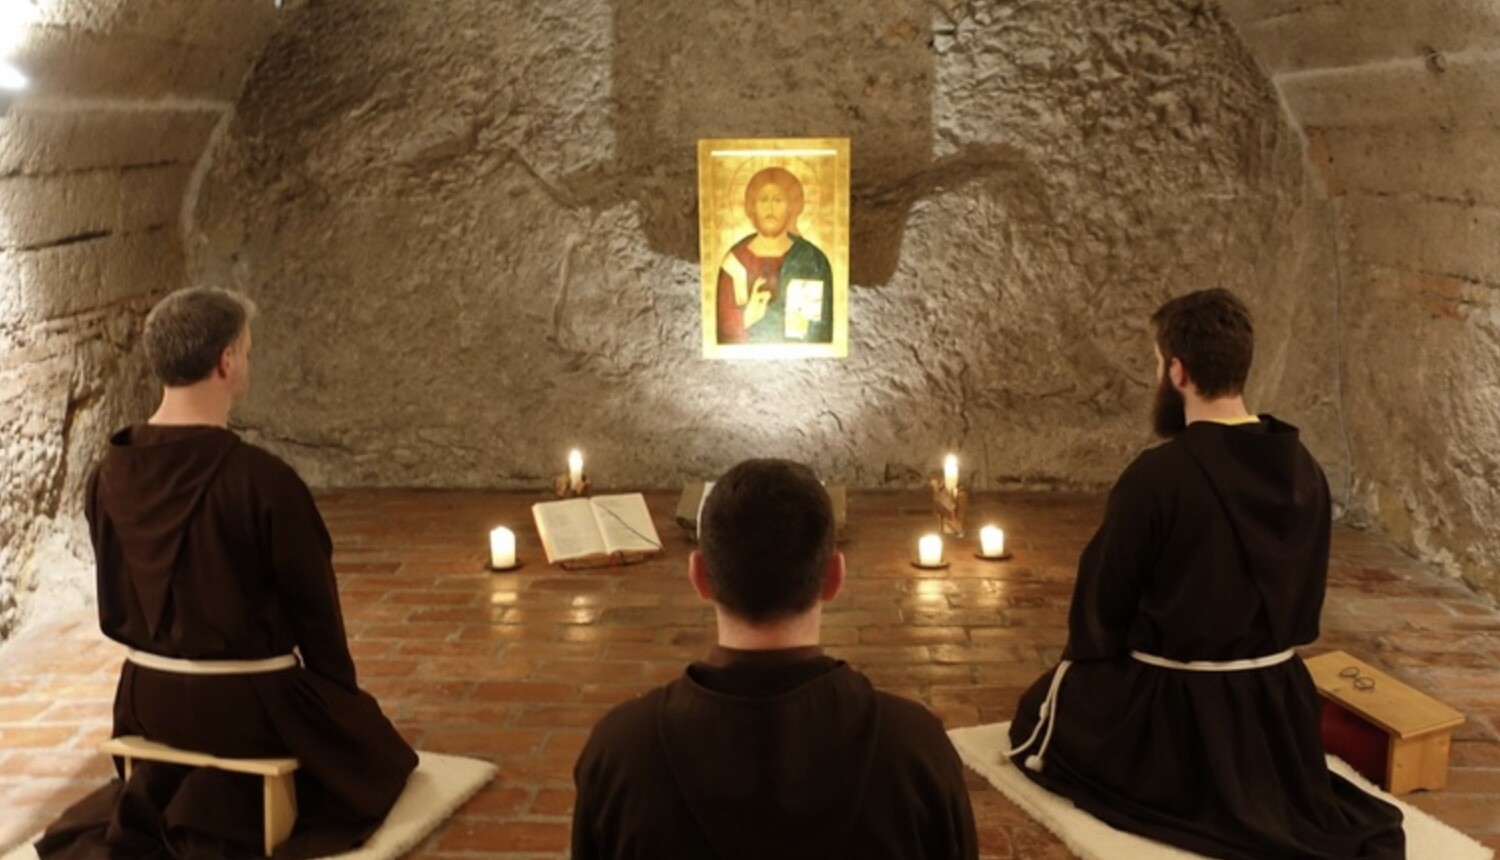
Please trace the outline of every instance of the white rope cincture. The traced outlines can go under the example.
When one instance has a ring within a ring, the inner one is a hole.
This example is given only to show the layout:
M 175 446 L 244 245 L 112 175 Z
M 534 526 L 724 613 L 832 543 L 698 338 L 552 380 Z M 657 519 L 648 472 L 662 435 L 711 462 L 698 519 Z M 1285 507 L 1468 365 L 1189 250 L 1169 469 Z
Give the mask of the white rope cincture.
M 1038 720 L 1029 738 L 1018 746 L 1001 752 L 1005 758 L 1010 759 L 1028 750 L 1040 737 L 1041 742 L 1035 753 L 1024 760 L 1024 767 L 1039 773 L 1045 765 L 1045 755 L 1051 741 L 1058 719 L 1057 709 L 1058 695 L 1063 678 L 1072 664 L 1071 660 L 1061 660 L 1058 665 L 1038 713 Z M 1142 663 L 1168 669 L 1201 672 L 1230 672 L 1252 670 L 1277 665 L 1291 659 L 1294 655 L 1292 648 L 1265 657 L 1228 661 L 1178 661 L 1139 651 L 1130 652 L 1132 658 Z
M 1025 752 L 1042 735 L 1042 742 L 1036 753 L 1026 758 L 1023 763 L 1028 769 L 1039 772 L 1045 764 L 1044 757 L 1056 724 L 1056 699 L 1062 680 L 1072 663 L 1070 660 L 1063 660 L 1059 663 L 1046 695 L 1039 709 L 1038 720 L 1030 737 L 1023 743 L 1009 750 L 1003 750 L 1001 754 L 1008 759 Z M 1044 726 L 1046 731 L 1042 734 Z
M 141 667 L 161 671 L 189 675 L 228 675 L 255 674 L 278 671 L 299 666 L 298 658 L 291 653 L 269 658 L 254 660 L 193 660 L 167 657 L 131 649 L 126 654 L 127 661 Z
M 1139 651 L 1130 651 L 1131 657 L 1139 662 L 1167 669 L 1202 672 L 1231 672 L 1258 669 L 1276 665 L 1285 662 L 1295 656 L 1292 648 L 1284 651 L 1262 657 L 1228 661 L 1178 661 Z

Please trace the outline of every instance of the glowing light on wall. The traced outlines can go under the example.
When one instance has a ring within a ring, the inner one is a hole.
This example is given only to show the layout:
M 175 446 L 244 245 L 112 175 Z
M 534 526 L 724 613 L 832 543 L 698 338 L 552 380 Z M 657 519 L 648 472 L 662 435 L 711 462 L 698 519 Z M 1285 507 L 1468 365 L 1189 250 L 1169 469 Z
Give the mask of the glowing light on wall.
M 30 83 L 28 77 L 12 60 L 28 28 L 38 17 L 41 11 L 36 0 L 0 0 L 0 90 L 17 91 L 26 89 Z
M 37 17 L 39 10 L 36 4 L 28 0 L 0 0 L 0 56 L 9 57 L 16 51 L 26 30 Z
M 0 62 L 0 89 L 12 91 L 18 91 L 26 89 L 29 84 L 29 78 L 13 63 L 8 61 Z

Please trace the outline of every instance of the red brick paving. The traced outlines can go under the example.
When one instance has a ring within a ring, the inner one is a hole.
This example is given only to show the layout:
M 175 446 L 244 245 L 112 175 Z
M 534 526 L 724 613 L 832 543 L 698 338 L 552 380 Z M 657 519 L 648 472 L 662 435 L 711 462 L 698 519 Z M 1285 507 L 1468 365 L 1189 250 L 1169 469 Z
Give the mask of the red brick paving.
M 540 496 L 474 492 L 361 491 L 324 494 L 321 501 L 336 542 L 341 594 L 362 683 L 380 699 L 403 733 L 424 749 L 480 756 L 498 763 L 500 776 L 414 852 L 418 858 L 553 858 L 565 855 L 572 799 L 571 764 L 591 725 L 611 705 L 675 676 L 711 642 L 712 613 L 693 596 L 683 574 L 689 545 L 670 520 L 675 494 L 647 494 L 667 548 L 661 558 L 632 567 L 567 573 L 545 565 L 527 510 Z M 968 544 L 952 547 L 947 571 L 917 571 L 906 562 L 917 534 L 931 525 L 919 494 L 856 494 L 850 499 L 849 586 L 827 611 L 824 643 L 883 685 L 926 702 L 951 726 L 1008 719 L 1020 690 L 1059 656 L 1076 555 L 1098 521 L 1100 498 L 1074 495 L 983 495 L 974 501 L 974 523 L 992 519 L 1006 527 L 1016 559 L 999 565 L 975 559 Z M 1339 529 L 1334 539 L 1334 564 L 1320 648 L 1344 648 L 1471 715 L 1455 736 L 1449 789 L 1408 799 L 1494 848 L 1500 840 L 1500 612 L 1370 535 Z M 106 763 L 91 748 L 106 730 L 120 650 L 100 637 L 90 617 L 77 617 L 32 628 L 0 649 L 0 847 L 19 841 L 107 776 Z M 1066 858 L 1070 854 L 1049 834 L 973 775 L 969 775 L 986 858 Z M 499 523 L 516 528 L 523 569 L 506 575 L 484 572 L 487 529 Z

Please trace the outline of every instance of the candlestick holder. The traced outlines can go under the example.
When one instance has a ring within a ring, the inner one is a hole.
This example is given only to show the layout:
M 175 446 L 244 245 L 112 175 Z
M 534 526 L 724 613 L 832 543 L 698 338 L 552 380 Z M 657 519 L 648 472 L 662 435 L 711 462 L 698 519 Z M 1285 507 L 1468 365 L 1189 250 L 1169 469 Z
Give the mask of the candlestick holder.
M 589 478 L 583 474 L 575 486 L 569 475 L 565 473 L 555 476 L 553 483 L 554 493 L 558 499 L 566 499 L 580 497 L 587 497 L 591 494 Z
M 947 488 L 942 478 L 934 478 L 930 481 L 932 492 L 933 510 L 938 519 L 940 534 L 958 537 L 964 537 L 968 498 L 967 491 L 960 485 L 950 492 Z

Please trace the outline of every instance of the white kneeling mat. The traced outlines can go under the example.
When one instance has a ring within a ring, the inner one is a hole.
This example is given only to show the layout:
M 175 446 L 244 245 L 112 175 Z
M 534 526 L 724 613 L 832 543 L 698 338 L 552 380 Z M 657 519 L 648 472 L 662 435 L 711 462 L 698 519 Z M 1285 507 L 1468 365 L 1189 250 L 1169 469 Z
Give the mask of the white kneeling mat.
M 947 733 L 963 761 L 1014 803 L 1056 835 L 1075 855 L 1086 860 L 1191 860 L 1202 856 L 1112 827 L 1077 807 L 1067 798 L 1051 793 L 1026 777 L 1001 752 L 1009 747 L 1009 722 L 954 729 Z M 1329 768 L 1365 791 L 1400 808 L 1404 818 L 1408 860 L 1493 860 L 1494 852 L 1437 819 L 1375 787 L 1338 758 L 1328 756 Z
M 472 796 L 491 781 L 497 769 L 494 764 L 476 759 L 419 751 L 419 765 L 409 778 L 404 790 L 382 825 L 362 847 L 336 856 L 337 860 L 395 860 L 415 847 Z M 37 860 L 37 854 L 31 843 L 34 839 L 7 854 L 2 860 Z

